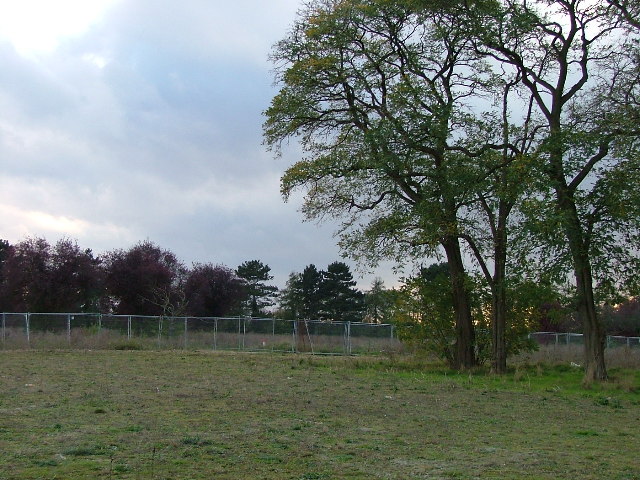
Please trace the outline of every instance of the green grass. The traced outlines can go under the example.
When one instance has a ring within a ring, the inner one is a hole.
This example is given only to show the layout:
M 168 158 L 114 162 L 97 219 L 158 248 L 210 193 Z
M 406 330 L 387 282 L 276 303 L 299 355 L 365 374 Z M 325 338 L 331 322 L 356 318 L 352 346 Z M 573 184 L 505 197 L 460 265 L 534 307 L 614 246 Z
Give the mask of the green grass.
M 581 386 L 582 371 L 570 367 L 520 366 L 501 378 L 480 371 L 460 374 L 410 358 L 320 357 L 269 354 L 127 351 L 3 351 L 0 360 L 0 479 L 385 479 L 516 478 L 539 479 L 640 479 L 638 458 L 640 439 L 640 373 L 636 370 L 612 370 L 613 381 L 586 389 Z

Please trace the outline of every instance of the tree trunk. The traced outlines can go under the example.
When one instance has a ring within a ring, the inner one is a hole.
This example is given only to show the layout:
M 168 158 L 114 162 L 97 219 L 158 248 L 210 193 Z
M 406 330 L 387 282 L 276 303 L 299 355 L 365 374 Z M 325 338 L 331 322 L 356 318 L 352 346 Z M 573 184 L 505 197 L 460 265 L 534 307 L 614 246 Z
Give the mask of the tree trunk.
M 564 227 L 572 258 L 576 283 L 577 305 L 577 313 L 583 326 L 585 375 L 583 381 L 588 384 L 594 381 L 607 380 L 607 374 L 604 356 L 605 341 L 604 330 L 598 317 L 595 302 L 593 290 L 593 280 L 589 255 L 588 242 L 579 219 L 575 202 L 570 192 L 563 184 L 560 188 L 556 188 L 557 202 L 562 214 Z
M 507 306 L 506 308 L 506 288 L 505 284 L 506 274 L 507 250 L 507 218 L 512 207 L 512 203 L 502 200 L 499 205 L 498 218 L 498 222 L 494 237 L 494 273 L 491 286 L 492 292 L 492 362 L 491 372 L 497 374 L 505 374 L 507 370 L 506 327 Z
M 296 320 L 296 352 L 307 352 L 312 351 L 308 329 L 306 320 Z
M 495 257 L 495 272 L 494 281 L 492 287 L 492 357 L 491 372 L 497 374 L 505 374 L 507 370 L 506 331 L 506 300 L 505 277 L 505 265 L 503 259 Z
M 574 258 L 577 296 L 577 312 L 583 326 L 585 374 L 583 380 L 585 384 L 608 379 L 604 356 L 605 344 L 605 334 L 597 314 L 593 293 L 591 269 L 588 258 L 581 258 L 577 260 Z
M 447 237 L 443 243 L 448 262 L 453 298 L 453 303 L 456 321 L 456 330 L 455 366 L 458 370 L 462 370 L 471 368 L 477 365 L 477 361 L 474 348 L 475 344 L 475 338 L 471 310 L 470 299 L 468 290 L 465 284 L 465 272 L 459 242 L 457 237 Z

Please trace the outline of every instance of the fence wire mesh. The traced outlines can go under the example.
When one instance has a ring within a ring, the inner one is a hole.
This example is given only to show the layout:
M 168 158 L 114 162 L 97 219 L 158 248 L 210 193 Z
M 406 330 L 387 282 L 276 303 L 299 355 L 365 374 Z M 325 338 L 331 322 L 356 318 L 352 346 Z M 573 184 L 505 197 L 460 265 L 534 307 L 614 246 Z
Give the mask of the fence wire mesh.
M 540 345 L 546 345 L 544 346 L 555 345 L 559 346 L 568 345 L 584 345 L 584 334 L 574 333 L 540 332 L 534 332 L 529 334 L 529 338 L 535 341 Z M 607 336 L 605 344 L 607 348 L 625 347 L 630 348 L 640 348 L 640 337 L 614 336 Z
M 166 349 L 266 351 L 295 352 L 309 352 L 317 354 L 371 354 L 402 350 L 402 343 L 396 338 L 393 325 L 346 322 L 328 322 L 308 320 L 284 320 L 271 318 L 215 317 L 162 317 L 92 314 L 2 313 L 1 349 L 44 348 L 126 349 L 144 349 L 149 348 Z
M 1 313 L 0 348 L 5 349 L 71 348 L 90 349 L 165 349 L 265 351 L 284 352 L 310 352 L 316 354 L 371 354 L 402 351 L 403 347 L 396 335 L 393 325 L 352 322 L 330 322 L 311 320 L 286 320 L 269 318 L 217 317 L 165 317 L 75 313 Z M 577 333 L 533 332 L 528 337 L 541 345 L 583 345 L 583 335 Z M 606 348 L 640 348 L 640 337 L 606 336 Z

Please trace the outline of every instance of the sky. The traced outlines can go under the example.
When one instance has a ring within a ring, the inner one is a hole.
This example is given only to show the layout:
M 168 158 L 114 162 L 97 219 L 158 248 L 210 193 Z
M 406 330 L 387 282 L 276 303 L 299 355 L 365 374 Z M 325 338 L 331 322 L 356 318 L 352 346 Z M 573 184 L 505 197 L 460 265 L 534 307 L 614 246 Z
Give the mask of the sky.
M 278 159 L 262 145 L 262 114 L 277 91 L 268 57 L 272 44 L 284 37 L 300 5 L 300 0 L 255 1 L 181 0 L 0 0 L 0 237 L 14 244 L 32 235 L 46 238 L 51 244 L 65 236 L 98 254 L 117 248 L 126 249 L 147 238 L 174 253 L 188 265 L 199 261 L 236 267 L 246 260 L 258 259 L 270 266 L 276 284 L 283 287 L 290 272 L 300 272 L 311 262 L 321 269 L 340 258 L 332 225 L 303 222 L 300 196 L 285 203 L 279 193 L 279 177 L 297 158 L 298 150 L 294 144 Z M 348 259 L 360 288 L 367 289 L 374 277 L 381 277 L 389 287 L 396 284 L 390 263 L 366 274 L 360 274 Z

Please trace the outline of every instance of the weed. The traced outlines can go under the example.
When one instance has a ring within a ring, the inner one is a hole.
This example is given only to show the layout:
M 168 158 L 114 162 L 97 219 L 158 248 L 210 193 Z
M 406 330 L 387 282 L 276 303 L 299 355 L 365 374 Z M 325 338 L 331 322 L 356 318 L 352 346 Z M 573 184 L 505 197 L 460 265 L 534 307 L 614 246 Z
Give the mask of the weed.
M 599 396 L 601 397 L 596 398 L 595 403 L 596 405 L 603 406 L 609 406 L 615 409 L 619 409 L 623 408 L 622 404 L 619 399 L 611 397 Z
M 64 451 L 63 450 L 63 455 L 70 456 L 74 456 L 78 457 L 87 456 L 104 455 L 109 452 L 102 446 L 98 445 L 88 447 L 84 446 L 80 447 L 73 447 Z
M 131 467 L 127 464 L 116 464 L 113 468 L 113 472 L 118 473 L 126 473 L 131 471 Z
M 181 441 L 182 445 L 187 445 L 198 446 L 198 447 L 211 445 L 213 443 L 209 440 L 204 440 L 202 439 L 198 436 L 185 436 Z
M 59 462 L 55 460 L 51 459 L 47 460 L 40 460 L 34 461 L 34 465 L 38 466 L 39 467 L 54 467 L 59 465 Z
M 110 348 L 115 349 L 113 350 L 127 351 L 144 350 L 145 348 L 143 344 L 137 341 L 133 340 L 126 340 L 128 341 L 119 342 L 111 344 Z

